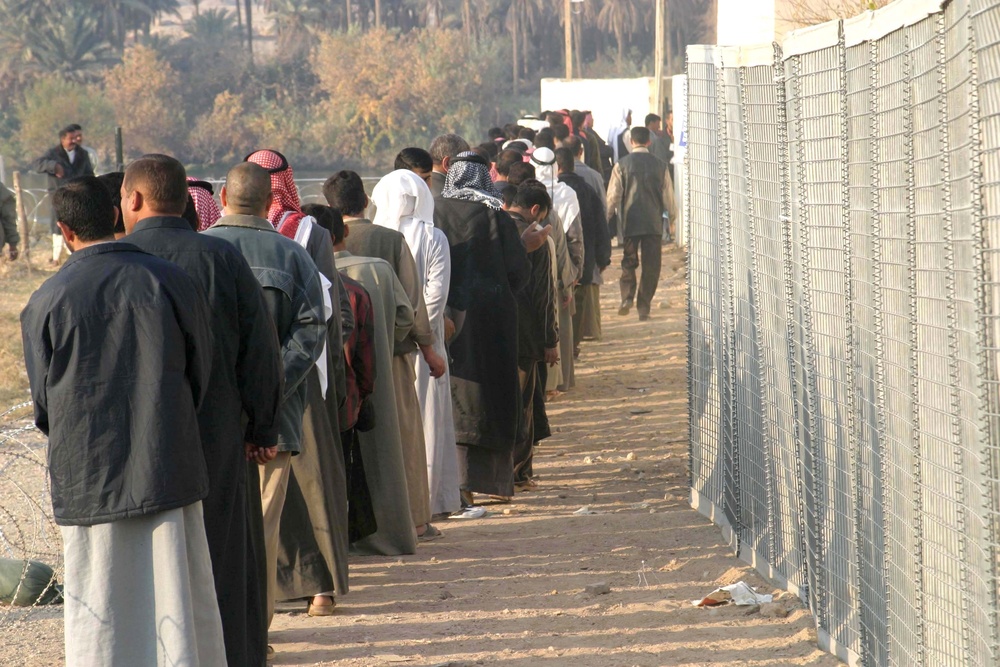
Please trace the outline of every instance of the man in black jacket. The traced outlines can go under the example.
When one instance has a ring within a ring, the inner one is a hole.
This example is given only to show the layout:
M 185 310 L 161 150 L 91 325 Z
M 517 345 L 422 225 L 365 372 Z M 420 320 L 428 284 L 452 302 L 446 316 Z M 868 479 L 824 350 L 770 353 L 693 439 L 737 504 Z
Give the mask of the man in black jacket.
M 532 270 L 527 285 L 516 295 L 518 331 L 518 374 L 521 391 L 521 411 L 514 451 L 515 486 L 531 484 L 533 452 L 536 440 L 534 430 L 534 402 L 538 365 L 543 362 L 553 365 L 559 360 L 559 332 L 550 252 L 546 246 L 527 254 Z M 504 191 L 504 207 L 522 233 L 545 219 L 552 207 L 552 202 L 544 185 L 536 180 L 527 180 L 519 186 L 508 185 Z
M 578 355 L 586 324 L 597 322 L 597 336 L 599 339 L 599 294 L 594 294 L 598 288 L 601 274 L 611 261 L 610 235 L 604 210 L 604 204 L 599 195 L 577 172 L 573 148 L 558 148 L 555 153 L 558 169 L 558 179 L 576 192 L 580 205 L 584 247 L 584 261 L 581 276 L 576 285 L 574 299 L 576 307 L 573 316 L 574 355 Z M 589 325 L 588 330 L 595 328 Z
M 660 273 L 664 222 L 662 214 L 667 213 L 670 221 L 676 220 L 677 212 L 672 183 L 667 165 L 649 153 L 650 133 L 644 126 L 631 129 L 630 137 L 633 150 L 614 166 L 607 193 L 607 215 L 618 214 L 624 239 L 624 249 L 620 282 L 621 300 L 619 315 L 623 316 L 628 314 L 635 299 L 640 320 L 649 320 L 651 303 L 656 290 Z M 642 266 L 641 281 L 637 287 L 636 270 L 639 266 L 640 248 Z
M 283 374 L 277 336 L 261 288 L 243 255 L 230 243 L 192 230 L 187 221 L 179 216 L 187 202 L 188 185 L 184 168 L 176 159 L 161 155 L 148 155 L 128 165 L 122 188 L 122 213 L 128 241 L 147 252 L 177 264 L 203 288 L 210 306 L 215 343 L 212 349 L 212 373 L 208 393 L 198 416 L 209 479 L 209 493 L 203 504 L 229 665 L 263 666 L 266 658 L 265 593 L 261 588 L 258 568 L 263 566 L 262 542 L 252 545 L 250 536 L 263 534 L 256 463 L 275 458 L 277 438 L 277 416 L 282 390 Z M 255 462 L 248 472 L 247 458 Z
M 83 138 L 82 127 L 76 123 L 63 128 L 59 134 L 60 144 L 50 149 L 33 163 L 34 170 L 40 173 L 45 173 L 54 179 L 57 187 L 77 178 L 96 175 L 88 152 L 82 146 Z M 56 225 L 56 219 L 54 214 L 51 223 L 51 230 L 53 246 L 53 255 L 49 265 L 58 267 L 63 249 L 63 237 Z
M 175 265 L 114 240 L 114 210 L 107 190 L 96 178 L 88 177 L 59 188 L 53 199 L 57 224 L 73 254 L 64 267 L 33 294 L 21 315 L 24 351 L 38 428 L 49 437 L 48 457 L 54 518 L 61 527 L 65 558 L 65 641 L 68 666 L 162 664 L 162 655 L 184 664 L 222 665 L 226 657 L 201 504 L 210 488 L 196 415 L 210 388 L 212 342 L 209 309 L 196 282 Z

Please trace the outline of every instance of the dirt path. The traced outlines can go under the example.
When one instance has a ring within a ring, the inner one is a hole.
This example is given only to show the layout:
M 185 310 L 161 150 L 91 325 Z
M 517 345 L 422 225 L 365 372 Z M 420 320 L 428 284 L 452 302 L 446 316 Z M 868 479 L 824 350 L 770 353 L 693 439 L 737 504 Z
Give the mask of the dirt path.
M 444 539 L 420 546 L 417 556 L 357 558 L 351 565 L 351 594 L 339 600 L 338 614 L 329 618 L 310 618 L 301 610 L 278 614 L 270 638 L 277 650 L 275 665 L 418 666 L 471 665 L 609 667 L 680 665 L 836 665 L 840 662 L 816 649 L 812 618 L 794 599 L 781 602 L 791 611 L 786 618 L 769 618 L 746 608 L 695 609 L 689 603 L 719 585 L 745 580 L 762 592 L 778 592 L 723 548 L 718 530 L 687 505 L 687 402 L 683 257 L 678 251 L 665 252 L 663 276 L 650 323 L 616 316 L 618 250 L 603 289 L 604 341 L 585 344 L 577 369 L 577 389 L 551 402 L 549 412 L 556 435 L 543 443 L 534 462 L 541 488 L 518 496 L 511 505 L 491 505 L 491 515 L 478 521 L 443 523 Z M 585 586 L 608 583 L 610 594 L 587 595 Z M 584 506 L 597 514 L 575 515 Z

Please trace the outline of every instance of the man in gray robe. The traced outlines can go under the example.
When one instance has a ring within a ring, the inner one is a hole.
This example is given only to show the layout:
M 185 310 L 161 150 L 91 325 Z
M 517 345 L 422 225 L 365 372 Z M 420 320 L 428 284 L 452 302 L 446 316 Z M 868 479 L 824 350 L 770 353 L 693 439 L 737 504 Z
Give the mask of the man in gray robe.
M 401 440 L 404 448 L 404 458 L 411 513 L 418 535 L 423 535 L 428 530 L 437 535 L 436 529 L 428 529 L 431 513 L 427 468 L 426 448 L 420 407 L 415 388 L 415 373 L 412 355 L 418 350 L 427 363 L 434 378 L 442 377 L 446 370 L 445 362 L 434 349 L 435 335 L 431 328 L 423 295 L 423 285 L 415 262 L 403 235 L 398 231 L 375 225 L 363 216 L 369 202 L 360 175 L 350 171 L 341 171 L 329 178 L 324 185 L 324 195 L 331 207 L 340 211 L 352 231 L 344 241 L 348 251 L 357 256 L 381 258 L 391 265 L 414 310 L 414 324 L 407 337 L 394 346 L 393 375 Z
M 371 494 L 377 525 L 375 533 L 355 543 L 355 547 L 363 553 L 389 555 L 412 554 L 416 549 L 416 534 L 411 518 L 404 451 L 400 436 L 400 428 L 392 364 L 394 346 L 407 339 L 413 324 L 413 309 L 403 287 L 389 263 L 379 258 L 355 256 L 348 251 L 345 242 L 351 230 L 341 222 L 334 222 L 334 237 L 337 263 L 343 273 L 361 284 L 369 293 L 375 318 L 374 334 L 376 369 L 375 389 L 369 398 L 375 415 L 374 429 L 357 434 L 360 440 L 365 473 Z

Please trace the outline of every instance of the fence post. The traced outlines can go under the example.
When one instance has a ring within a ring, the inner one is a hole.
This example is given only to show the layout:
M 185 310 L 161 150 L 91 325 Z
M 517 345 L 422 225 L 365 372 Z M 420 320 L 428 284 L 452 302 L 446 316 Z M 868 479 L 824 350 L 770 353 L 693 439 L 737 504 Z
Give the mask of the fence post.
M 115 140 L 116 162 L 116 171 L 120 172 L 124 171 L 123 140 L 122 133 L 122 129 L 120 126 L 115 128 Z
M 17 220 L 17 224 L 21 238 L 21 255 L 29 271 L 31 270 L 30 251 L 30 240 L 26 214 L 25 212 L 21 186 L 20 171 L 13 171 L 13 185 L 15 196 L 15 200 Z

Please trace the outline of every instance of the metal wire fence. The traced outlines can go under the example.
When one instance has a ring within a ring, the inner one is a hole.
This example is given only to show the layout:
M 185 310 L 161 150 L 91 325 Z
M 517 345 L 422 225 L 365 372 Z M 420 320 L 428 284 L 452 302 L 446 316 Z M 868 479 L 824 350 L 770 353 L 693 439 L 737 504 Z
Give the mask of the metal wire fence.
M 793 33 L 780 45 L 751 48 L 691 47 L 688 52 L 689 366 L 692 504 L 720 525 L 736 553 L 806 601 L 816 620 L 820 645 L 849 662 L 866 665 L 990 665 L 1000 660 L 997 578 L 1000 571 L 1000 63 L 1000 2 L 996 0 L 900 0 L 885 9 Z

